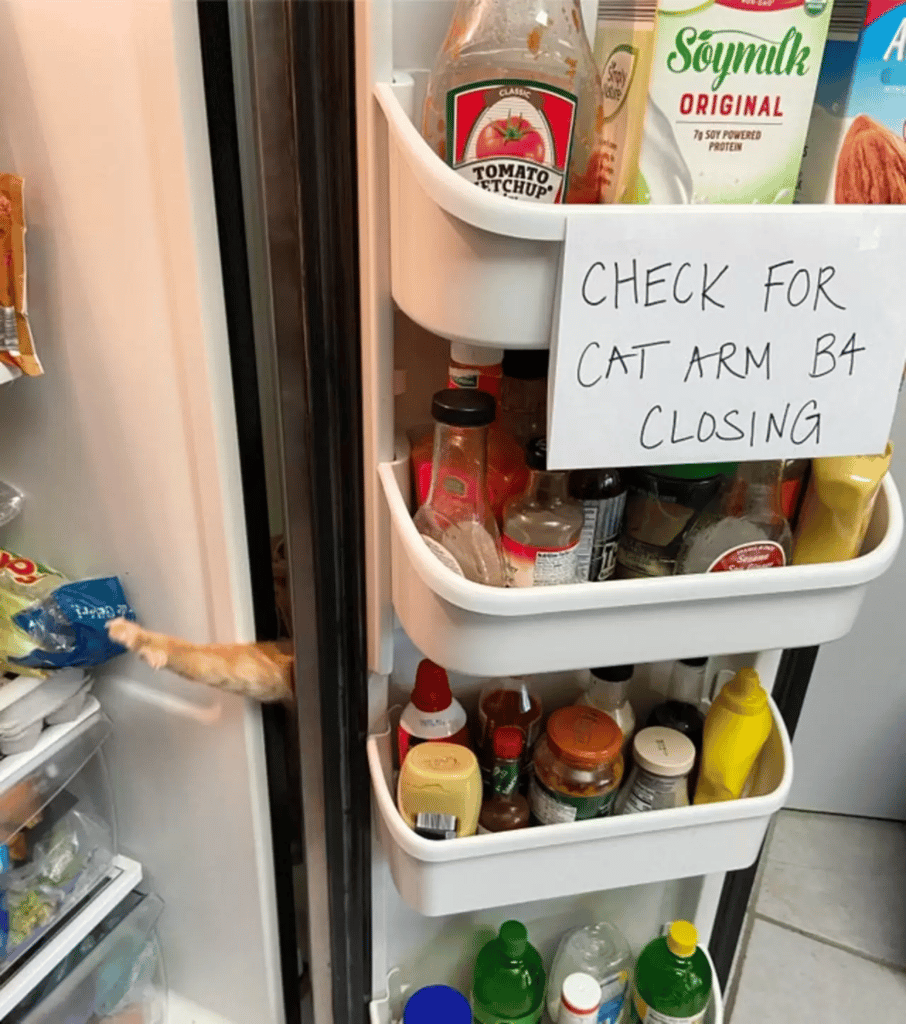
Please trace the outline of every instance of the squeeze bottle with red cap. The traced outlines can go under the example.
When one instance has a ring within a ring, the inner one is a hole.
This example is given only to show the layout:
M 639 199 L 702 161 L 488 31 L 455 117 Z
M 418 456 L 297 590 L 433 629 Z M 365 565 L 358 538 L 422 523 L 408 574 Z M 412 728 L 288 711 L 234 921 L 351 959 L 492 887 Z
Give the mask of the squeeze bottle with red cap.
M 466 713 L 462 706 L 452 695 L 446 670 L 425 658 L 419 664 L 416 675 L 416 682 L 409 702 L 401 715 L 397 735 L 398 741 L 399 763 L 402 764 L 410 748 L 421 743 L 433 741 L 442 741 L 470 747 Z

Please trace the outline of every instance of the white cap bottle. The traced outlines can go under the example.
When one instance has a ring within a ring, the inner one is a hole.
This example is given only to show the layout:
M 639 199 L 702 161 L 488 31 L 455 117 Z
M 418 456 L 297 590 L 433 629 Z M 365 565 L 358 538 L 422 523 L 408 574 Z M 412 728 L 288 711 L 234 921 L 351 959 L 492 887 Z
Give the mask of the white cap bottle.
M 601 987 L 595 978 L 583 972 L 576 972 L 569 975 L 564 979 L 561 990 L 559 1014 L 557 1024 L 593 1024 L 597 1019 L 597 1014 L 601 999 Z

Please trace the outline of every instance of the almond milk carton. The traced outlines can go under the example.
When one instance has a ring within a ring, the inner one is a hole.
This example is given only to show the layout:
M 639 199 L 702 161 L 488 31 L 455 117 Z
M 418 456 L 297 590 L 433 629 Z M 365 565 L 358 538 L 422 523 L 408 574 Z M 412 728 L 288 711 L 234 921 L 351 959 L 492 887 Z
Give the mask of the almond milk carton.
M 681 0 L 661 0 L 657 14 L 656 38 L 640 171 L 627 199 L 639 203 L 790 203 L 793 199 L 830 17 L 830 0 L 706 0 L 704 4 Z

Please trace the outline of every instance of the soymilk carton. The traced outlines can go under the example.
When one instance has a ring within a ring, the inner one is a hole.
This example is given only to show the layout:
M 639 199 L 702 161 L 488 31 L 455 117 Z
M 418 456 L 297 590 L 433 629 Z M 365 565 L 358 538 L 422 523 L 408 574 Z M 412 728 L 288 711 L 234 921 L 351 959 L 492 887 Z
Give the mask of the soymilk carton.
M 686 0 L 661 0 L 657 16 L 656 39 L 640 171 L 631 201 L 643 203 L 792 203 L 830 16 L 830 0 L 707 0 L 704 4 Z
M 847 117 L 848 97 L 859 48 L 860 33 L 866 14 L 867 0 L 835 0 L 802 160 L 796 201 L 803 203 L 834 203 L 834 172 L 838 153 L 849 124 Z
M 834 203 L 906 204 L 906 142 L 903 137 L 906 118 L 906 3 L 897 3 L 892 0 L 869 0 L 846 109 L 846 132 L 837 152 L 833 175 Z

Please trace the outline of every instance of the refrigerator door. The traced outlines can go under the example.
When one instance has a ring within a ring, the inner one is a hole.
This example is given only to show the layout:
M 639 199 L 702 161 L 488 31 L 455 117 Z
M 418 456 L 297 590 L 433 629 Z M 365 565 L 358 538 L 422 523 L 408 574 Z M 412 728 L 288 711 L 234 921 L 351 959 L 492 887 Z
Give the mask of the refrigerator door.
M 119 573 L 143 623 L 201 641 L 254 639 L 247 542 L 203 83 L 198 11 L 193 3 L 14 0 L 0 9 L 4 40 L 4 88 L 0 101 L 0 166 L 25 176 L 31 323 L 46 375 L 4 386 L 0 408 L 3 442 L 0 475 L 26 492 L 27 510 L 4 533 L 1 543 L 57 567 L 72 578 Z M 171 1021 L 283 1022 L 284 1017 L 264 739 L 260 709 L 240 699 L 152 672 L 136 659 L 122 657 L 101 674 L 96 691 L 115 728 L 107 749 L 122 848 L 144 866 L 146 883 L 166 904 L 159 931 L 172 996 Z

